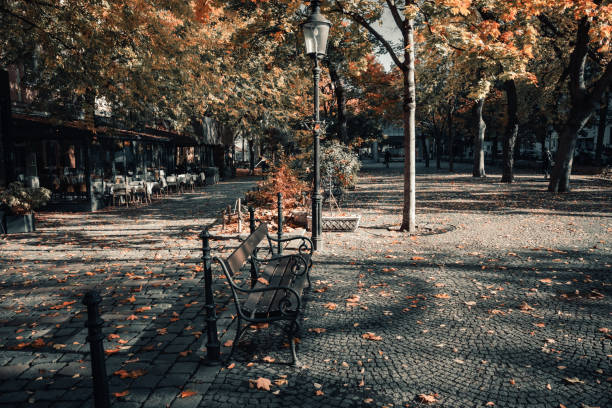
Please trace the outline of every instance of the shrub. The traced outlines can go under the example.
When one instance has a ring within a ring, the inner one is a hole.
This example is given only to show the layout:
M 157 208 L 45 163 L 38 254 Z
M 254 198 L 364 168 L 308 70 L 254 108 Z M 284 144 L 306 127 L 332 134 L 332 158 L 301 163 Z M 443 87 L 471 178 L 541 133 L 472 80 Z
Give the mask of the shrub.
M 27 188 L 20 182 L 11 182 L 8 186 L 6 190 L 0 191 L 0 202 L 9 209 L 12 214 L 17 215 L 21 215 L 28 214 L 46 204 L 51 196 L 51 191 L 43 187 L 37 188 Z
M 335 142 L 324 145 L 321 154 L 321 167 L 320 171 L 323 189 L 327 189 L 331 180 L 332 186 L 336 188 L 351 188 L 355 186 L 357 175 L 360 168 L 360 162 L 357 154 L 351 151 L 348 146 Z
M 294 171 L 287 164 L 288 160 L 283 158 L 280 165 L 272 167 L 265 180 L 258 182 L 258 190 L 247 194 L 247 199 L 260 207 L 270 207 L 276 205 L 277 201 L 277 194 L 280 192 L 283 196 L 283 207 L 286 209 L 296 208 L 301 204 L 303 192 L 308 190 L 308 184 L 298 179 Z

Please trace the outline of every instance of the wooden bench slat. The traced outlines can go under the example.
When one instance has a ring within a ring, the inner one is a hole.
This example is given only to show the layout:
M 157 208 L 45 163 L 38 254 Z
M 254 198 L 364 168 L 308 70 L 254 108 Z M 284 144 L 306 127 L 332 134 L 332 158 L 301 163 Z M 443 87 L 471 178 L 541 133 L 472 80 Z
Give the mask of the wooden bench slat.
M 290 268 L 296 262 L 294 261 L 287 265 L 287 269 L 280 284 L 280 285 L 285 286 L 289 286 L 293 288 L 301 298 L 302 292 L 305 286 L 306 278 L 305 274 L 300 276 L 294 276 L 291 272 Z M 273 299 L 270 304 L 269 314 L 279 313 L 279 303 L 286 294 L 282 291 L 277 291 Z
M 278 286 L 285 285 L 281 282 L 285 281 L 285 277 L 287 274 L 287 268 L 289 268 L 290 260 L 289 258 L 283 258 L 280 262 L 276 263 L 273 274 L 265 278 L 270 282 L 270 286 Z M 278 292 L 283 292 L 285 291 L 280 291 L 271 291 L 265 292 L 265 295 L 261 298 L 258 306 L 258 310 L 268 315 L 273 312 L 272 307 L 272 300 L 276 297 Z M 265 274 L 265 268 L 264 271 Z
M 249 236 L 227 259 L 227 263 L 232 274 L 237 273 L 258 245 L 267 235 L 267 223 L 261 223 L 254 233 Z
M 253 316 L 257 315 L 259 316 L 268 314 L 270 303 L 276 291 L 269 290 L 271 291 L 251 293 L 248 297 L 244 305 L 244 310 L 249 312 Z M 266 267 L 260 276 L 268 281 L 270 285 L 266 285 L 258 281 L 253 288 L 264 288 L 270 286 L 278 286 L 283 276 L 288 260 L 284 259 L 280 262 L 276 262 Z

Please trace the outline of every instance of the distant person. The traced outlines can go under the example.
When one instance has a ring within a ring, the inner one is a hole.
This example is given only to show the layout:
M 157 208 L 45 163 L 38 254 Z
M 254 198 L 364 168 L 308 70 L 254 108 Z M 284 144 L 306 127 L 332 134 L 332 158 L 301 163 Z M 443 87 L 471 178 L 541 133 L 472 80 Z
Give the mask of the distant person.
M 552 155 L 549 149 L 546 149 L 544 153 L 543 163 L 543 167 L 544 177 L 546 180 L 550 176 L 552 168 Z
M 387 168 L 389 168 L 391 158 L 391 154 L 389 150 L 386 150 L 384 156 L 384 162 Z

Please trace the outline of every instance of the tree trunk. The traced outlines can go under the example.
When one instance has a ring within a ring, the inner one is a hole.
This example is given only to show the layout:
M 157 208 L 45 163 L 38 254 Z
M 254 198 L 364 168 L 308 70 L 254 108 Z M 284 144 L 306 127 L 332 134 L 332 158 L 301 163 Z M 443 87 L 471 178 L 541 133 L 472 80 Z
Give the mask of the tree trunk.
M 441 144 L 441 132 L 435 131 L 435 137 L 436 157 L 436 166 L 437 170 L 441 170 L 441 149 L 442 151 Z M 434 124 L 434 128 L 435 130 L 435 126 Z
M 609 105 L 610 93 L 609 91 L 604 94 L 602 103 L 599 111 L 599 115 L 598 132 L 596 145 L 595 152 L 595 160 L 594 160 L 597 165 L 602 165 L 603 140 L 604 141 L 607 124 L 607 120 Z
M 518 133 L 517 100 L 517 94 L 515 82 L 514 80 L 507 80 L 504 85 L 507 97 L 507 105 L 508 123 L 505 131 L 503 143 L 503 164 L 502 177 L 501 181 L 507 183 L 513 183 L 514 179 L 513 171 L 514 159 L 514 149 Z
M 336 97 L 337 113 L 337 136 L 340 141 L 345 144 L 348 144 L 347 118 L 346 113 L 346 97 L 344 80 L 338 73 L 334 64 L 332 63 L 328 63 L 329 69 L 330 77 L 334 85 L 334 93 Z
M 427 146 L 427 138 L 425 134 L 426 133 L 422 133 L 421 138 L 422 152 L 425 163 L 425 167 L 428 168 L 430 167 L 430 163 Z
M 0 70 L 0 186 L 7 184 L 14 179 L 14 167 L 11 158 L 11 152 L 13 148 L 12 131 L 11 101 L 10 96 L 10 83 L 8 71 Z
M 592 115 L 593 111 L 588 112 L 582 107 L 578 109 L 572 108 L 568 121 L 559 136 L 559 144 L 555 160 L 555 164 L 552 170 L 550 183 L 547 189 L 552 192 L 570 192 L 569 183 L 578 133 L 583 127 Z
M 568 68 L 569 74 L 569 90 L 571 106 L 567 121 L 559 136 L 559 144 L 548 190 L 552 192 L 566 192 L 570 190 L 569 185 L 574 153 L 577 139 L 577 134 L 583 127 L 595 111 L 597 102 L 599 102 L 612 81 L 612 61 L 609 61 L 602 75 L 588 89 L 584 77 L 590 39 L 589 35 L 590 25 L 588 18 L 584 17 L 580 22 L 576 35 L 575 45 L 570 57 Z
M 473 164 L 473 177 L 486 177 L 485 171 L 484 154 L 484 142 L 486 126 L 482 115 L 484 103 L 484 98 L 476 101 L 474 108 L 474 120 L 478 123 L 477 130 L 474 137 Z
M 404 146 L 405 152 L 404 175 L 404 203 L 402 215 L 402 223 L 400 227 L 400 231 L 405 231 L 414 232 L 416 227 L 415 194 L 415 121 L 416 99 L 414 57 L 414 20 L 410 19 L 404 22 L 406 28 L 403 35 L 404 49 L 404 63 L 407 69 L 403 71 L 404 91 L 403 109 L 404 129 Z
M 449 172 L 454 172 L 454 143 L 455 131 L 453 125 L 453 107 L 449 107 L 448 114 L 448 144 L 449 168 Z

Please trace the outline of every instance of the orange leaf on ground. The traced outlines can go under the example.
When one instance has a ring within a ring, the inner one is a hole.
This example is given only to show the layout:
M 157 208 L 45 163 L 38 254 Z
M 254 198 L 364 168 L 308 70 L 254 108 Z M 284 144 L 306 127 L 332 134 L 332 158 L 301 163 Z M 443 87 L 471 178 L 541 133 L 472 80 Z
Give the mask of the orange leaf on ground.
M 230 339 L 223 343 L 223 346 L 226 347 L 232 347 L 233 345 L 233 340 Z
M 146 374 L 146 371 L 142 369 L 138 369 L 130 371 L 124 370 L 126 369 L 122 369 L 114 372 L 114 375 L 120 376 L 121 379 L 130 378 L 137 378 L 142 376 Z
M 367 332 L 361 335 L 362 338 L 369 340 L 377 341 L 381 341 L 383 337 L 375 335 L 375 333 L 371 332 Z
M 119 397 L 123 397 L 129 395 L 130 391 L 128 390 L 126 390 L 122 392 L 117 392 L 113 393 L 113 397 L 114 396 L 118 398 Z
M 442 299 L 449 299 L 450 297 L 450 295 L 446 293 L 442 293 L 434 295 L 435 298 Z
M 413 260 L 423 260 L 426 258 L 419 256 L 414 256 L 410 259 Z
M 438 394 L 420 394 L 419 393 L 418 398 L 421 403 L 430 404 L 437 402 L 438 400 L 436 399 L 437 395 Z
M 324 328 L 311 328 L 307 331 L 312 332 L 314 332 L 318 334 L 325 332 L 326 332 L 326 329 Z
M 197 392 L 196 391 L 186 390 L 184 391 L 182 391 L 179 396 L 181 397 L 179 398 L 185 398 L 190 397 L 197 394 Z
M 227 369 L 233 369 L 235 367 L 235 363 L 231 363 L 228 367 L 227 365 Z
M 337 308 L 337 304 L 332 302 L 329 302 L 325 304 L 322 306 L 330 310 L 335 310 Z
M 37 339 L 31 343 L 31 346 L 37 348 L 43 347 L 45 344 L 44 340 L 40 338 Z
M 257 279 L 257 281 L 264 285 L 269 285 L 269 281 L 266 279 L 262 277 L 261 277 Z
M 269 356 L 265 356 L 262 360 L 265 362 L 269 363 L 273 363 L 275 360 L 275 358 Z
M 263 389 L 269 391 L 270 391 L 270 389 L 271 381 L 266 378 L 260 377 L 256 380 L 249 380 L 251 386 L 255 386 L 258 389 Z

